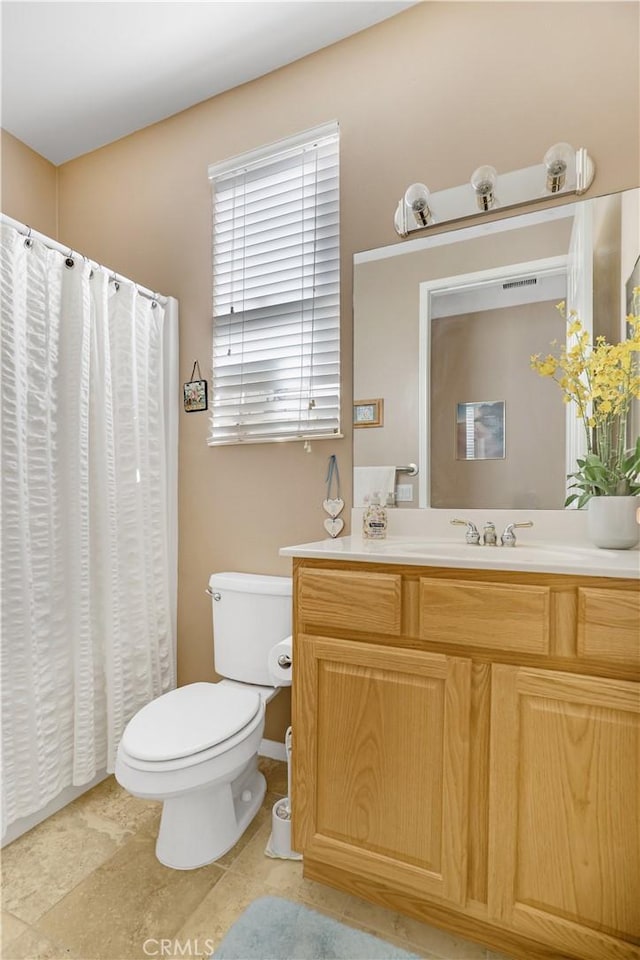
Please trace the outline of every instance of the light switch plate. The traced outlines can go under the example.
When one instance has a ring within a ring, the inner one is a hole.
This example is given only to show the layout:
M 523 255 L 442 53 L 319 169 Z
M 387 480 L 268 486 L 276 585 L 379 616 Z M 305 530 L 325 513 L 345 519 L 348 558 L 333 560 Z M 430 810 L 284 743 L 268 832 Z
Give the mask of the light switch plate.
M 410 484 L 400 484 L 395 487 L 396 502 L 413 502 L 413 486 Z

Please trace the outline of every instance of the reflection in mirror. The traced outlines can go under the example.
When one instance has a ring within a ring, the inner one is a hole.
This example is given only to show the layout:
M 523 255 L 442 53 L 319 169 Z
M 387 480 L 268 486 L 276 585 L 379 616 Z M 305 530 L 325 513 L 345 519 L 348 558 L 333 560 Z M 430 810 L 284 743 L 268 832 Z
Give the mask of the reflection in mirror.
M 533 353 L 548 353 L 549 343 L 565 340 L 565 323 L 555 306 L 567 296 L 567 257 L 554 257 L 421 285 L 423 315 L 420 330 L 420 351 L 430 384 L 428 409 L 422 419 L 423 461 L 431 463 L 429 505 L 436 507 L 535 508 L 559 509 L 565 500 L 566 418 L 564 406 L 545 381 L 531 372 L 527 361 Z M 477 433 L 482 443 L 472 465 L 461 456 L 451 437 L 453 414 L 461 404 L 467 405 L 466 434 L 471 441 Z M 503 403 L 504 426 L 501 432 L 501 458 L 492 456 L 490 431 L 486 423 L 486 404 L 491 401 Z
M 566 478 L 585 442 L 575 413 L 564 406 L 559 390 L 530 370 L 529 359 L 533 353 L 548 354 L 552 340 L 564 342 L 566 326 L 555 306 L 563 299 L 578 312 L 588 330 L 616 341 L 624 331 L 625 289 L 639 255 L 640 190 L 633 190 L 412 241 L 355 256 L 354 274 L 354 395 L 384 397 L 386 422 L 381 429 L 354 432 L 354 465 L 359 468 L 419 461 L 420 469 L 417 484 L 398 476 L 407 507 L 561 509 L 566 495 Z M 460 456 L 461 430 L 477 454 L 472 457 Z M 485 456 L 482 451 L 495 450 L 498 435 L 503 456 Z

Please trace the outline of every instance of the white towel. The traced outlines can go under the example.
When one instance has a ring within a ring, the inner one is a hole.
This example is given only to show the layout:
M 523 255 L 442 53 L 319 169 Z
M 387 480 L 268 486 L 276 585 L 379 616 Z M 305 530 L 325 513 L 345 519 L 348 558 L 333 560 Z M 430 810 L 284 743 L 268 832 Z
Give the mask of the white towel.
M 395 497 L 396 466 L 376 466 L 374 467 L 354 467 L 353 486 L 353 507 L 358 508 L 365 506 L 365 497 L 371 498 L 374 493 L 378 493 L 382 504 L 386 504 L 389 494 Z

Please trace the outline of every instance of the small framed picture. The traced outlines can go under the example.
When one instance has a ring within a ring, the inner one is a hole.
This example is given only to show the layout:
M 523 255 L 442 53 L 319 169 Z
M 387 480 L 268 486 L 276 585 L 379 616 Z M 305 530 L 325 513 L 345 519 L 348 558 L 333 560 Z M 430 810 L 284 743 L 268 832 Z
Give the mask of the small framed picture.
M 383 424 L 383 399 L 378 399 L 354 401 L 353 408 L 353 426 L 358 428 L 363 427 L 381 427 Z
M 198 376 L 201 377 L 199 364 L 195 361 L 191 376 L 191 380 L 183 384 L 184 398 L 184 408 L 185 412 L 194 412 L 207 410 L 208 404 L 207 381 L 203 379 L 193 379 L 197 369 Z
M 501 401 L 485 401 L 487 402 L 458 403 L 456 411 L 456 459 L 461 460 L 505 459 L 505 403 Z
M 196 380 L 184 383 L 184 406 L 185 412 L 193 412 L 206 410 L 208 406 L 207 387 L 207 380 Z

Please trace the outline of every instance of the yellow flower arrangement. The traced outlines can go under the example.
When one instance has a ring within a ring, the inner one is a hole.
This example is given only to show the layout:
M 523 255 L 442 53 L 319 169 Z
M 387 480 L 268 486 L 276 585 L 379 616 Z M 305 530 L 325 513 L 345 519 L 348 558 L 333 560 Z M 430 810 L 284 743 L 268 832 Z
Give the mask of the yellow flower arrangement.
M 565 403 L 574 402 L 585 429 L 587 450 L 585 457 L 577 460 L 578 470 L 568 477 L 574 481 L 568 488 L 579 490 L 567 498 L 565 506 L 578 499 L 577 507 L 583 507 L 592 496 L 626 496 L 640 494 L 640 436 L 631 449 L 626 448 L 628 420 L 634 400 L 640 399 L 640 313 L 637 308 L 627 318 L 630 333 L 628 339 L 616 344 L 610 344 L 600 335 L 592 345 L 575 310 L 566 315 L 565 304 L 561 303 L 558 308 L 568 324 L 567 333 L 568 346 L 562 346 L 558 357 L 550 354 L 543 358 L 538 354 L 531 357 L 531 367 L 542 376 L 554 379 L 560 385 Z M 634 289 L 634 305 L 640 304 L 640 286 Z

